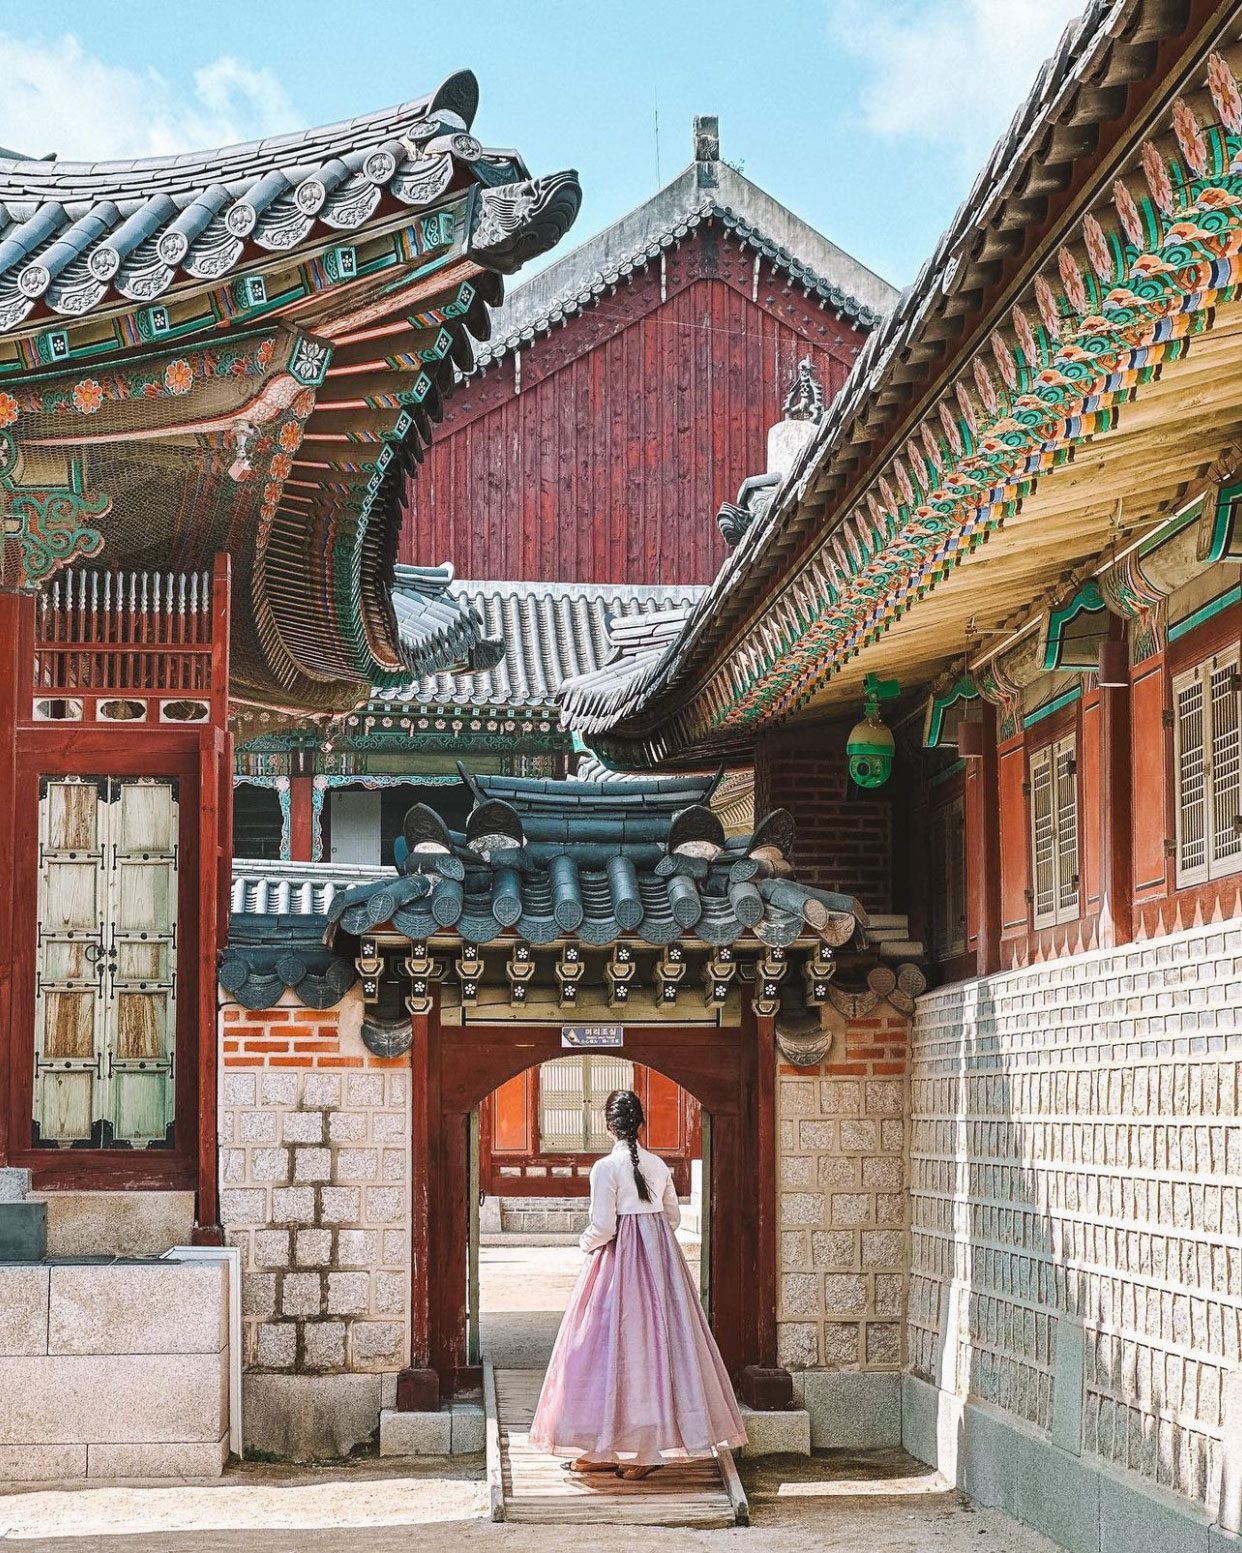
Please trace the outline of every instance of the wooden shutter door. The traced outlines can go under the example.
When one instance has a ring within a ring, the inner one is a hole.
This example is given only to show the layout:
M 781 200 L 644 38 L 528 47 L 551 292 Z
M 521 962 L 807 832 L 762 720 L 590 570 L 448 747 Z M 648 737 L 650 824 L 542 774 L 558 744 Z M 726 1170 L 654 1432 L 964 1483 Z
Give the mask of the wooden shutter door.
M 1238 667 L 1234 662 L 1211 669 L 1209 686 L 1211 726 L 1211 865 L 1230 865 L 1242 852 L 1242 786 L 1240 776 Z
M 601 1054 L 591 1054 L 585 1061 L 587 1084 L 587 1126 L 586 1147 L 592 1151 L 606 1152 L 612 1147 L 612 1140 L 608 1134 L 604 1117 L 604 1108 L 609 1094 L 614 1090 L 632 1088 L 634 1080 L 633 1066 L 627 1059 Z
M 1023 789 L 1026 778 L 1026 761 L 1024 745 L 1020 742 L 998 753 L 998 774 L 1001 857 L 1001 899 L 1002 925 L 1005 930 L 1025 929 L 1027 924 L 1026 892 L 1029 868 L 1026 809 L 1026 800 Z
M 1055 921 L 1057 898 L 1057 841 L 1052 747 L 1047 747 L 1032 757 L 1030 769 L 1031 801 L 1032 866 L 1034 901 L 1034 924 L 1039 927 Z
M 1056 912 L 1058 921 L 1072 920 L 1077 916 L 1079 891 L 1078 836 L 1078 781 L 1074 739 L 1066 739 L 1056 746 L 1054 752 L 1054 766 L 1056 838 L 1056 873 L 1057 889 Z
M 104 1061 L 102 977 L 104 966 L 105 868 L 108 778 L 69 777 L 43 780 L 40 785 L 37 927 L 34 1120 L 40 1143 L 90 1142 L 95 1119 L 100 1116 Z
M 540 1108 L 539 1151 L 581 1151 L 584 1145 L 584 1057 L 574 1056 L 547 1061 L 541 1065 L 539 1076 Z
M 111 806 L 111 941 L 108 947 L 110 988 L 108 1041 L 112 1123 L 116 1138 L 137 1144 L 163 1140 L 172 1117 L 173 1057 L 175 1047 L 178 805 L 174 780 L 114 779 L 115 798 Z
M 1179 884 L 1193 883 L 1207 877 L 1208 861 L 1207 817 L 1207 769 L 1203 685 L 1202 677 L 1196 672 L 1174 682 L 1177 787 L 1176 836 Z

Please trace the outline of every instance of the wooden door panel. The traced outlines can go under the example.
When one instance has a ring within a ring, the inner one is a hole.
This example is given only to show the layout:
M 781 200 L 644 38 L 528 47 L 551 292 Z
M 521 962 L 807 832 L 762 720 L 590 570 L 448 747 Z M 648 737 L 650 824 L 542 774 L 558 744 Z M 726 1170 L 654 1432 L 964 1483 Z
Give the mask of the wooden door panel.
M 497 1153 L 530 1153 L 533 1143 L 531 1105 L 531 1070 L 527 1070 L 497 1088 L 493 1100 L 492 1152 Z
M 681 1090 L 674 1080 L 654 1070 L 648 1070 L 645 1144 L 653 1152 L 677 1152 L 683 1147 Z
M 1167 811 L 1164 667 L 1162 659 L 1137 670 L 1131 689 L 1132 811 L 1132 863 L 1135 894 L 1149 899 L 1164 892 L 1166 880 L 1165 838 L 1167 833 Z
M 1029 873 L 1025 784 L 1026 780 L 1026 761 L 1024 744 L 1020 742 L 998 753 L 998 772 L 1001 862 L 1001 904 L 1002 928 L 1008 930 L 1027 927 L 1027 893 Z

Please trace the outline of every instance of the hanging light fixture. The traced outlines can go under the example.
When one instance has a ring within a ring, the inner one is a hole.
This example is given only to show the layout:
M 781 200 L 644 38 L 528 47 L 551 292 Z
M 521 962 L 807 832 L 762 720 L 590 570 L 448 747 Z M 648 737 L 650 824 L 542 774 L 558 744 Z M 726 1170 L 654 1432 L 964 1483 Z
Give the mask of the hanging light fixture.
M 957 734 L 957 746 L 959 757 L 966 759 L 982 758 L 984 751 L 984 724 L 980 721 L 963 719 L 958 725 Z

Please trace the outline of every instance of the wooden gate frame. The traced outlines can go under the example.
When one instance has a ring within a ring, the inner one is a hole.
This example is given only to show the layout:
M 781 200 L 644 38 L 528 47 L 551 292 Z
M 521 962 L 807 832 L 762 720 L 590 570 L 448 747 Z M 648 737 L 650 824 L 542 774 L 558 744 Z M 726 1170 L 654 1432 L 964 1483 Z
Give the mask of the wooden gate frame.
M 697 1099 L 712 1117 L 711 1182 L 714 1228 L 710 1249 L 714 1332 L 727 1368 L 735 1380 L 747 1364 L 776 1364 L 775 1044 L 772 1018 L 754 1015 L 745 992 L 740 1024 L 626 1025 L 625 1055 L 673 1078 Z M 476 1388 L 482 1382 L 478 1369 L 468 1366 L 466 1319 L 468 1117 L 489 1092 L 528 1067 L 562 1054 L 559 1023 L 468 1023 L 446 1027 L 437 1010 L 413 1017 L 412 1072 L 412 1240 L 411 1370 L 437 1372 L 442 1396 Z

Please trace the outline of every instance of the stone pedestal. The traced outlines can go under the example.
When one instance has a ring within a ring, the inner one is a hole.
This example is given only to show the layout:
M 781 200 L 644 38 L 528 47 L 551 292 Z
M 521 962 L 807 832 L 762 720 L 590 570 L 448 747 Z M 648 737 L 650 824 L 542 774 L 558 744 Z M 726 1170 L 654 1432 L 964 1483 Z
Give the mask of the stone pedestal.
M 47 1212 L 45 1203 L 29 1201 L 0 1202 L 0 1263 L 38 1263 L 46 1256 L 47 1242 Z

